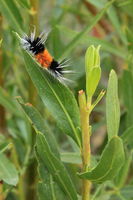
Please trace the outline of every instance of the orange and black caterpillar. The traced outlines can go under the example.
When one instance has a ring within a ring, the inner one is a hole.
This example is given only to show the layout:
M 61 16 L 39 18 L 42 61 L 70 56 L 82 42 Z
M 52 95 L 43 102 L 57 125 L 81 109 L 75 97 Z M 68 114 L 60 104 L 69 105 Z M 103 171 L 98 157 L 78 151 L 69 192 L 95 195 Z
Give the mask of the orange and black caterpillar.
M 60 78 L 67 79 L 62 76 L 64 73 L 68 73 L 71 71 L 64 71 L 63 68 L 68 66 L 66 64 L 67 60 L 64 60 L 61 62 L 56 61 L 51 55 L 48 51 L 45 46 L 46 36 L 44 39 L 43 37 L 44 33 L 40 34 L 40 36 L 36 37 L 35 36 L 35 31 L 29 36 L 25 35 L 22 39 L 21 37 L 21 43 L 24 49 L 28 51 L 34 55 L 36 59 L 40 64 L 43 67 L 49 70 L 54 73 L 57 77 L 62 77 Z

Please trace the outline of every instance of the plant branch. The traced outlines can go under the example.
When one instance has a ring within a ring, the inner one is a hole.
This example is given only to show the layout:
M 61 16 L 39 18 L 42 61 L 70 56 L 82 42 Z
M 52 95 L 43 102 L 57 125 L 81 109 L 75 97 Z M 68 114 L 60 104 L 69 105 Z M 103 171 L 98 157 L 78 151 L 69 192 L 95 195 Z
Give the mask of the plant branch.
M 84 92 L 82 89 L 80 92 L 79 90 L 79 98 L 80 114 L 81 121 L 82 137 L 82 153 L 83 167 L 83 171 L 86 171 L 90 165 L 90 158 L 91 154 L 90 143 L 90 136 L 89 119 L 89 110 L 87 106 L 85 93 Z M 89 200 L 90 195 L 91 183 L 91 182 L 87 180 L 83 180 L 82 196 L 82 200 Z

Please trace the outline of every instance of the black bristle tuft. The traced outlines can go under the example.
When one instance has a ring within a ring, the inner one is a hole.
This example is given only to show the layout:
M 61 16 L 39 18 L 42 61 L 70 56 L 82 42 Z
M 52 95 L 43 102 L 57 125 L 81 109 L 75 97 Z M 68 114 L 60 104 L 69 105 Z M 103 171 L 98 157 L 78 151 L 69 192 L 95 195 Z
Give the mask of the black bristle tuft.
M 63 68 L 59 65 L 61 64 L 59 63 L 53 59 L 53 61 L 52 61 L 50 66 L 49 69 L 54 72 L 57 76 L 59 76 L 63 74 L 62 69 Z
M 44 44 L 41 42 L 41 38 L 38 37 L 32 40 L 31 37 L 27 37 L 25 38 L 24 39 L 24 40 L 23 44 L 24 48 L 28 50 L 34 54 L 34 55 L 38 55 L 36 54 L 43 52 L 45 48 Z

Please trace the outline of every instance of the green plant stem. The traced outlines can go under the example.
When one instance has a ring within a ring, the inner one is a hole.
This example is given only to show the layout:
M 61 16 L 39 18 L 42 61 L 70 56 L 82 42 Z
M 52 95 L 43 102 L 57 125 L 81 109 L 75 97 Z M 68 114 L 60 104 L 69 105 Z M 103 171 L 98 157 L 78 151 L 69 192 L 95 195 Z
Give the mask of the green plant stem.
M 0 182 L 0 200 L 4 200 L 5 198 L 3 192 L 3 184 L 4 183 Z
M 83 90 L 79 91 L 79 98 L 80 114 L 81 121 L 82 137 L 82 157 L 83 165 L 83 169 L 85 172 L 88 168 L 90 164 L 91 149 L 90 148 L 90 136 L 89 119 L 89 110 L 87 106 L 85 94 Z M 90 196 L 91 182 L 87 180 L 83 180 L 82 189 L 82 200 L 89 200 L 90 198 Z
M 18 189 L 19 195 L 19 200 L 25 200 L 24 186 L 24 177 L 22 174 L 19 179 Z
M 1 133 L 6 134 L 6 123 L 5 114 L 5 110 L 3 106 L 1 104 L 0 107 L 0 129 Z M 1 49 L 0 50 L 0 86 L 3 86 L 4 85 L 3 76 L 3 68 L 4 70 L 3 61 L 3 53 Z M 2 29 L 3 31 L 2 26 L 2 16 L 0 13 L 0 40 L 2 37 Z

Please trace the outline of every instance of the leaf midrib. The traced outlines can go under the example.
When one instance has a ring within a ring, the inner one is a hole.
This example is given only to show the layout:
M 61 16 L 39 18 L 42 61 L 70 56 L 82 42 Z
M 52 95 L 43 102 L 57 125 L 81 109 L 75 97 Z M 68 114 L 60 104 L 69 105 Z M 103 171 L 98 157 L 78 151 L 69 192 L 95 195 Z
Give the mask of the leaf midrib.
M 58 176 L 58 177 L 61 182 L 61 183 L 67 192 L 70 198 L 73 200 L 73 198 L 71 198 L 71 192 L 70 194 L 69 189 L 68 191 L 63 181 L 62 180 L 61 175 L 60 177 L 58 173 L 55 175 Z M 46 150 L 45 152 L 47 155 L 47 157 L 53 168 L 54 168 L 55 172 L 59 170 L 56 170 L 56 168 L 53 164 L 53 163 L 49 157 L 49 154 Z M 53 158 L 54 156 L 54 159 L 58 159 L 53 155 L 51 154 L 53 153 L 50 153 Z M 42 138 L 40 138 L 40 139 L 43 146 L 43 143 Z M 38 134 L 42 135 L 40 133 Z M 43 136 L 41 136 L 41 137 L 42 137 Z
M 44 77 L 49 86 L 56 98 L 60 105 L 66 116 L 67 117 L 73 131 L 77 141 L 80 147 L 80 141 L 77 135 L 77 133 L 75 129 L 74 125 L 70 117 L 70 116 L 66 110 L 64 106 L 60 100 L 61 99 L 57 96 L 55 92 L 52 88 L 49 83 L 46 79 L 45 77 Z
M 31 58 L 33 62 L 36 62 L 34 64 L 37 70 L 38 70 L 43 78 L 44 78 L 52 92 L 57 100 L 59 104 L 66 116 L 69 122 L 74 133 L 76 139 L 79 146 L 81 146 L 80 140 L 78 136 L 77 137 L 77 132 L 72 121 L 70 116 L 66 110 L 60 99 L 55 92 L 51 86 L 49 82 L 42 73 L 39 68 L 40 68 L 40 67 L 36 61 L 34 60 L 33 59 L 30 54 L 26 52 L 30 58 Z M 37 68 L 36 66 L 37 64 L 38 66 Z M 44 70 L 46 70 L 45 68 Z

